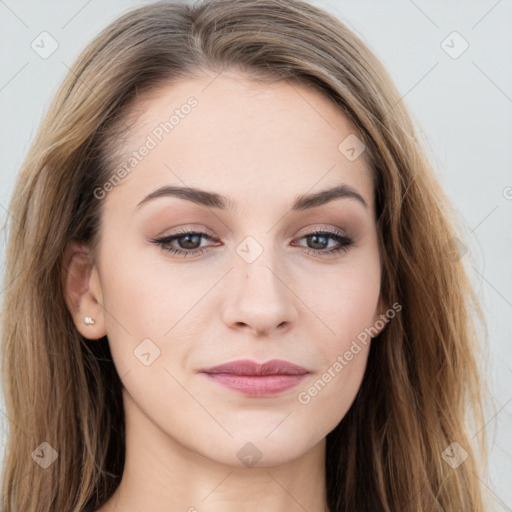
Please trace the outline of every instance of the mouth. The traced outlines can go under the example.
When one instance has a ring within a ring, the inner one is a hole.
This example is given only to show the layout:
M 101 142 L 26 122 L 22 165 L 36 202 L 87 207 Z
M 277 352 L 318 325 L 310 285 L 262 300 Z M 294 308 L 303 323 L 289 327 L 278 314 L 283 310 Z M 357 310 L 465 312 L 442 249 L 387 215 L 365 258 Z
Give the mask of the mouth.
M 248 360 L 239 360 L 200 370 L 211 381 L 246 395 L 259 397 L 276 395 L 297 386 L 310 372 L 302 367 L 286 361 L 276 359 L 261 364 Z

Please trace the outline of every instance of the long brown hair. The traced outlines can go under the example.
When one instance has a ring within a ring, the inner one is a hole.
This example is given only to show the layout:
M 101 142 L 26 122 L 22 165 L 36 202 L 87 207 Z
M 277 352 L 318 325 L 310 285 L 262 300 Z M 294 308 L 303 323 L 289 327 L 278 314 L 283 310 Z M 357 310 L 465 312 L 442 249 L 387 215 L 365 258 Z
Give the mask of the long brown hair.
M 112 176 L 114 151 L 126 126 L 123 119 L 135 99 L 155 88 L 209 69 L 215 73 L 234 68 L 267 83 L 280 80 L 310 85 L 328 97 L 355 126 L 369 156 L 373 173 L 382 273 L 381 293 L 387 304 L 401 303 L 402 310 L 372 343 L 365 376 L 354 403 L 339 425 L 327 435 L 326 472 L 328 505 L 331 511 L 407 512 L 480 511 L 484 509 L 478 476 L 486 458 L 482 433 L 472 439 L 468 431 L 483 426 L 481 384 L 477 364 L 477 320 L 486 323 L 464 265 L 469 256 L 458 255 L 463 224 L 440 187 L 411 115 L 386 70 L 365 44 L 338 19 L 302 0 L 213 0 L 190 4 L 166 1 L 148 5 L 125 14 L 101 32 L 80 55 L 62 84 L 37 134 L 18 177 L 11 203 L 2 324 L 2 358 L 5 399 L 9 423 L 2 491 L 3 512 L 40 512 L 93 511 L 106 502 L 119 484 L 124 464 L 124 420 L 120 380 L 113 365 L 106 337 L 94 343 L 83 338 L 75 328 L 63 289 L 63 252 L 71 239 L 93 244 L 97 236 L 102 204 L 92 192 Z M 463 448 L 469 457 L 455 469 L 443 458 L 444 451 Z M 51 447 L 59 456 L 48 468 L 36 463 L 37 456 L 52 454 Z

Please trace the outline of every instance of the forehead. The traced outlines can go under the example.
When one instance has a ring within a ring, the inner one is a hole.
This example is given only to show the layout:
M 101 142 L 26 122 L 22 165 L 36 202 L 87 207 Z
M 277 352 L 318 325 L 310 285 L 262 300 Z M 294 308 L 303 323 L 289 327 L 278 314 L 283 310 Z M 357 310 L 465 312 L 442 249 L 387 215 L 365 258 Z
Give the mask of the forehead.
M 372 208 L 373 204 L 373 187 L 372 172 L 364 151 L 355 159 L 345 150 L 359 141 L 355 127 L 331 100 L 310 86 L 289 82 L 260 83 L 234 71 L 183 80 L 162 86 L 143 97 L 132 106 L 127 121 L 129 132 L 122 145 L 116 162 L 119 167 L 131 160 L 132 169 L 119 187 L 110 194 L 131 193 L 134 202 L 142 194 L 162 185 L 188 186 L 218 191 L 227 196 L 243 196 L 270 201 L 273 196 L 285 197 L 345 183 L 358 189 Z

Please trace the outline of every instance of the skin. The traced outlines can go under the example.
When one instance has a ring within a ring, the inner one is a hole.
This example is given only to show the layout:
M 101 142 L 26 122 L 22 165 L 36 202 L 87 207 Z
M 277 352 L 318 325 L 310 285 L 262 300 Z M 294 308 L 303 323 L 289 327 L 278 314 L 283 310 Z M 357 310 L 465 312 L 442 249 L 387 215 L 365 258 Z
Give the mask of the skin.
M 342 420 L 356 396 L 365 371 L 369 342 L 306 405 L 298 400 L 298 394 L 308 389 L 347 351 L 360 332 L 374 325 L 386 308 L 380 299 L 380 261 L 375 220 L 373 184 L 365 153 L 351 162 L 337 148 L 355 130 L 346 117 L 322 94 L 302 85 L 285 83 L 259 84 L 240 74 L 227 71 L 216 77 L 212 74 L 167 85 L 134 106 L 134 126 L 123 148 L 127 155 L 141 146 L 154 128 L 193 95 L 199 103 L 105 198 L 99 248 L 94 254 L 87 246 L 71 243 L 67 249 L 67 291 L 78 331 L 91 342 L 107 334 L 117 371 L 122 379 L 127 428 L 125 469 L 120 486 L 100 512 L 238 511 L 327 511 L 325 489 L 325 437 Z M 260 362 L 278 358 L 300 365 L 312 372 L 298 386 L 271 397 L 251 397 L 216 384 L 197 370 L 238 359 L 250 359 Z M 224 211 L 167 195 L 137 206 L 142 199 L 162 185 L 196 187 L 228 196 L 236 207 Z M 355 188 L 368 204 L 367 208 L 353 198 L 339 198 L 310 210 L 295 212 L 289 210 L 297 195 L 315 192 L 344 183 Z M 213 235 L 215 242 L 204 238 L 175 240 L 171 246 L 189 251 L 200 246 L 206 249 L 202 254 L 185 257 L 168 252 L 150 240 L 175 233 L 183 227 Z M 313 231 L 339 229 L 356 241 L 347 251 L 329 255 L 314 254 L 313 250 L 326 251 L 339 245 L 335 239 L 305 237 Z M 133 354 L 143 339 L 150 339 L 161 354 L 147 367 Z M 236 250 L 249 235 L 263 250 L 250 264 Z M 236 455 L 243 446 L 259 461 L 250 466 Z M 95 318 L 94 325 L 84 325 L 85 315 Z

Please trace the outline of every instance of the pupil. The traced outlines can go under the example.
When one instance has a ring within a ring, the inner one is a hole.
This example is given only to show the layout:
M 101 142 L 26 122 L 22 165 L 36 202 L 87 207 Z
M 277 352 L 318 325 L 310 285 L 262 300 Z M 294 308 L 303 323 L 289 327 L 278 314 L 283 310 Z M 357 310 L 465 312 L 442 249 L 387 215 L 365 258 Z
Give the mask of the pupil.
M 327 237 L 323 235 L 311 235 L 310 239 L 312 239 L 314 245 L 318 243 L 317 241 L 320 239 L 323 239 L 323 242 L 319 242 L 320 247 L 313 247 L 316 249 L 321 248 L 319 249 L 324 248 L 323 246 L 325 245 L 326 239 Z
M 200 238 L 199 235 L 186 235 L 179 240 L 181 240 L 185 239 L 185 243 L 184 244 L 180 242 L 180 244 L 182 248 L 193 249 L 197 247 L 193 247 L 194 245 L 195 243 L 196 245 L 199 238 Z M 191 242 L 190 239 L 196 239 L 197 240 Z M 188 246 L 189 242 L 192 246 L 192 247 Z

